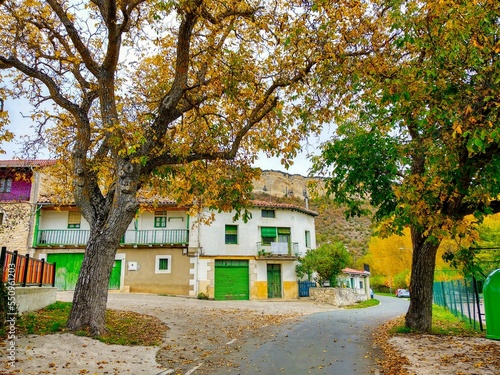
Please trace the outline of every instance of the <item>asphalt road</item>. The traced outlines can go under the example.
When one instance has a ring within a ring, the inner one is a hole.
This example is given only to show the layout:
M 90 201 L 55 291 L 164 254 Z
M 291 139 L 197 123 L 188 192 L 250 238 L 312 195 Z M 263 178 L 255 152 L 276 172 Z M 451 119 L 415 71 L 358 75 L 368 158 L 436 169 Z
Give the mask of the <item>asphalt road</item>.
M 363 309 L 337 310 L 312 314 L 293 327 L 279 332 L 272 340 L 257 346 L 249 344 L 242 346 L 240 350 L 238 368 L 220 370 L 217 374 L 275 375 L 280 374 L 288 375 L 325 374 L 345 375 L 360 374 L 378 374 L 376 359 L 381 353 L 373 344 L 372 332 L 379 325 L 392 318 L 405 314 L 408 309 L 409 300 L 388 297 L 376 296 L 381 302 L 379 306 Z

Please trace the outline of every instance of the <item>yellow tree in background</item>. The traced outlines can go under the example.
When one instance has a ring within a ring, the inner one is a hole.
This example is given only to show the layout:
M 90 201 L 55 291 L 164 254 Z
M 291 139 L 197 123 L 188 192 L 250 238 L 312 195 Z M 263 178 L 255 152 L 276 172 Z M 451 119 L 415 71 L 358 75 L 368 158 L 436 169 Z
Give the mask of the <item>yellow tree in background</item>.
M 371 277 L 373 286 L 383 285 L 389 288 L 392 293 L 399 288 L 409 288 L 410 284 L 412 257 L 412 243 L 409 229 L 405 229 L 401 236 L 397 235 L 393 235 L 388 237 L 372 237 L 370 240 L 368 253 L 360 259 L 360 263 L 365 263 L 370 265 Z M 451 266 L 450 263 L 443 259 L 443 254 L 451 252 L 456 252 L 459 247 L 457 243 L 449 238 L 442 241 L 437 253 L 436 266 L 434 279 L 437 281 L 448 281 L 463 277 L 463 273 Z

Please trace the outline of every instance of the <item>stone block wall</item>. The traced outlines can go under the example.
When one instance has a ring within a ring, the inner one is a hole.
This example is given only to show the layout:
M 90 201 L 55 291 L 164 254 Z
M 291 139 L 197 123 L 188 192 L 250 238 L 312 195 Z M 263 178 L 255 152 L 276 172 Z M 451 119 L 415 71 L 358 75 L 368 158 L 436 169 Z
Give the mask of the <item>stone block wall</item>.
M 28 202 L 22 203 L 4 203 L 0 204 L 0 212 L 4 214 L 2 228 L 0 228 L 0 246 L 6 246 L 8 251 L 13 251 L 17 250 L 20 254 L 27 254 L 30 246 L 31 233 L 30 232 L 30 224 L 33 220 L 33 216 L 31 210 L 31 206 Z
M 354 290 L 347 288 L 322 288 L 318 287 L 316 288 L 310 288 L 309 291 L 311 299 L 320 303 L 328 304 L 340 307 L 342 307 L 356 304 L 358 302 L 367 300 L 368 296 L 365 294 L 357 294 Z

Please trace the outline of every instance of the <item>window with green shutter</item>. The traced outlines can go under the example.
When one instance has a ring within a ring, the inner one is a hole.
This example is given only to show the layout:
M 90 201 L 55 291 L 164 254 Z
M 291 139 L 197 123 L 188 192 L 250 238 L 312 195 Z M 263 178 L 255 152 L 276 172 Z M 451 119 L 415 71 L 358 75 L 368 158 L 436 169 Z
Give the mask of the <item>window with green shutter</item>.
M 167 215 L 166 211 L 155 211 L 154 223 L 154 227 L 157 228 L 165 228 L 167 223 Z
M 261 240 L 263 244 L 270 244 L 271 242 L 275 242 L 277 235 L 277 228 L 275 227 L 261 227 Z
M 237 232 L 237 225 L 226 225 L 225 228 L 225 243 L 228 244 L 236 244 L 238 243 Z
M 167 273 L 171 273 L 171 255 L 156 255 L 155 264 L 155 272 L 156 274 Z
M 68 225 L 67 227 L 71 229 L 76 229 L 80 228 L 81 224 L 81 213 L 78 211 L 69 211 L 68 214 Z

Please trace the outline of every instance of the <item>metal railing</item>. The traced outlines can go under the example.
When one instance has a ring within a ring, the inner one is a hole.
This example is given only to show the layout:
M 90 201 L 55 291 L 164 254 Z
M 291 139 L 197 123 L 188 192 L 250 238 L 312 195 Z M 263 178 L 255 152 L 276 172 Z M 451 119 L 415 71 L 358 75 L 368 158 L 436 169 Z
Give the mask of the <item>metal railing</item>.
M 484 314 L 480 311 L 484 311 L 484 305 L 479 293 L 475 279 L 465 279 L 463 280 L 457 280 L 446 282 L 434 282 L 433 295 L 434 303 L 444 307 L 454 315 L 465 320 L 468 320 L 470 325 L 477 329 L 477 325 L 483 331 L 483 320 Z
M 6 246 L 1 248 L 0 263 L 3 267 L 2 282 L 7 282 L 24 287 L 29 286 L 37 286 L 50 285 L 54 288 L 55 284 L 56 263 L 48 263 L 43 260 L 40 260 L 32 258 L 28 255 L 21 255 L 16 251 L 11 252 L 6 250 Z
M 125 233 L 120 243 L 123 245 L 171 245 L 188 244 L 189 240 L 189 231 L 186 229 L 174 229 L 170 230 L 167 229 L 163 230 L 130 230 Z M 35 246 L 63 246 L 67 245 L 80 246 L 85 246 L 89 238 L 90 230 L 67 229 L 69 230 L 39 230 Z
M 280 256 L 298 256 L 299 250 L 299 244 L 290 242 L 272 242 L 267 244 L 261 242 L 257 242 L 257 254 L 261 256 L 265 255 Z

